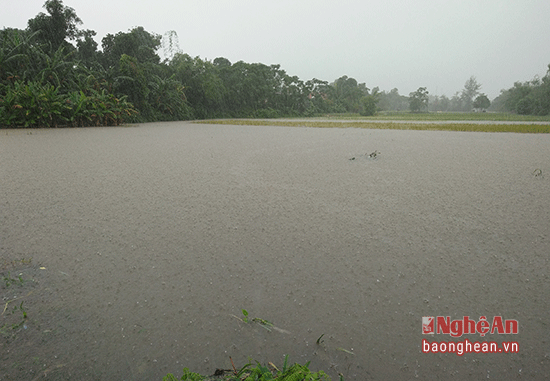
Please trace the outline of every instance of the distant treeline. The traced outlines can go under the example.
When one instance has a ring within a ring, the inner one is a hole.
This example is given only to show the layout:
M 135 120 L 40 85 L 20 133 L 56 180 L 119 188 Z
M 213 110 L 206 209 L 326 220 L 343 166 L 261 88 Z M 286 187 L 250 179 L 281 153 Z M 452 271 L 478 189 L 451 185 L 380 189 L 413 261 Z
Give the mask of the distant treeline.
M 399 95 L 397 88 L 389 92 L 368 88 L 354 79 L 343 76 L 331 83 L 316 79 L 305 81 L 288 74 L 278 65 L 266 65 L 259 63 L 231 62 L 222 56 L 211 61 L 187 55 L 178 48 L 176 32 L 170 32 L 162 36 L 148 32 L 141 27 L 113 35 L 109 34 L 102 39 L 101 51 L 93 38 L 97 33 L 92 30 L 81 30 L 77 27 L 82 24 L 74 9 L 64 6 L 61 0 L 47 0 L 44 5 L 46 11 L 29 20 L 26 30 L 7 28 L 0 31 L 0 126 L 11 127 L 97 126 L 134 122 L 240 117 L 267 118 L 289 116 L 310 116 L 345 112 L 372 115 L 381 110 L 406 110 L 416 105 L 414 111 L 420 111 L 427 103 L 427 91 L 411 93 L 409 97 Z M 511 112 L 549 114 L 550 78 L 548 74 L 543 78 L 524 84 L 516 84 L 512 89 L 504 91 L 498 99 L 502 108 Z M 464 92 L 457 98 L 462 102 L 460 106 L 452 106 L 455 98 L 449 100 L 447 108 L 445 98 L 439 98 L 436 103 L 444 111 L 472 108 L 473 96 Z M 167 58 L 162 61 L 158 53 L 162 47 Z
M 506 112 L 527 115 L 550 115 L 550 65 L 548 65 L 547 73 L 541 78 L 537 76 L 532 80 L 523 83 L 519 82 L 514 83 L 513 87 L 505 90 L 501 90 L 501 94 L 491 102 L 484 98 L 485 94 L 480 94 L 478 91 L 481 86 L 476 82 L 474 77 L 470 78 L 466 83 L 462 92 L 458 92 L 451 98 L 446 97 L 445 95 L 441 96 L 430 97 L 429 108 L 430 111 L 445 111 L 449 112 L 458 111 L 468 111 L 484 109 L 488 109 L 492 111 Z

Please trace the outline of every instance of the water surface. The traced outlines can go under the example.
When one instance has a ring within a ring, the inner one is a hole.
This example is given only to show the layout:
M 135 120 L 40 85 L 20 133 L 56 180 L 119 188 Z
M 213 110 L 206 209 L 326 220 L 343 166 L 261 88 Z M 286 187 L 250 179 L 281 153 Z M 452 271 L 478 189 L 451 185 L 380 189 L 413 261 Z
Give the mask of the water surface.
M 1 225 L 0 259 L 6 262 L 32 257 L 32 262 L 4 268 L 34 281 L 0 288 L 4 302 L 23 297 L 28 315 L 25 329 L 10 330 L 2 339 L 0 371 L 8 379 L 30 379 L 46 374 L 50 379 L 159 380 L 169 372 L 180 374 L 183 367 L 210 375 L 218 368 L 244 365 L 248 358 L 281 365 L 287 353 L 291 362 L 311 362 L 311 370 L 325 369 L 335 380 L 341 372 L 346 380 L 391 379 L 460 379 L 540 377 L 550 371 L 549 327 L 550 135 L 209 125 L 176 122 L 138 125 L 134 127 L 0 131 Z M 466 335 L 455 340 L 445 335 L 423 336 L 422 316 L 449 316 L 453 319 L 501 316 L 519 321 L 518 335 Z M 521 350 L 516 354 L 426 354 L 421 351 L 422 340 L 518 341 Z M 243 308 L 253 316 L 271 321 L 279 330 L 270 330 L 239 320 Z M 0 326 L 9 320 L 4 313 Z

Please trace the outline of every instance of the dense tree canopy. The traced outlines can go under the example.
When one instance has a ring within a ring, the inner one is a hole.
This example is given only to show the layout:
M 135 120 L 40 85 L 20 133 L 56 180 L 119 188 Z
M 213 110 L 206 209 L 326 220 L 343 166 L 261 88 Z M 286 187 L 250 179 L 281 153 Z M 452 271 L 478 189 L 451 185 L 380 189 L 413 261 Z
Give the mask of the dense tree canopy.
M 549 64 L 547 72 L 543 78 L 535 77 L 533 80 L 522 83 L 517 81 L 512 88 L 506 90 L 502 90 L 500 96 L 493 101 L 506 111 L 513 112 L 520 114 L 550 115 L 550 66 Z
M 473 104 L 474 109 L 481 110 L 485 110 L 489 108 L 491 103 L 489 99 L 485 94 L 480 94 L 482 95 L 477 96 Z
M 157 53 L 160 46 L 162 37 L 145 31 L 143 27 L 137 27 L 126 33 L 120 32 L 115 35 L 109 34 L 102 39 L 103 58 L 105 66 L 115 66 L 122 55 L 127 55 L 136 58 L 137 62 L 156 64 L 160 63 L 160 58 Z
M 82 22 L 73 9 L 64 6 L 61 0 L 47 0 L 45 6 L 47 14 L 41 13 L 29 21 L 27 30 L 5 29 L 0 32 L 0 124 L 10 126 L 96 125 L 103 123 L 119 123 L 125 120 L 140 121 L 222 117 L 266 117 L 310 115 L 341 111 L 360 111 L 360 96 L 365 92 L 364 85 L 358 85 L 355 79 L 346 77 L 346 84 L 335 89 L 326 82 L 314 79 L 306 82 L 288 74 L 278 65 L 240 62 L 232 63 L 222 56 L 210 61 L 184 54 L 177 45 L 177 36 L 174 31 L 166 33 L 167 42 L 162 45 L 162 36 L 148 32 L 141 26 L 126 32 L 107 34 L 102 40 L 100 51 L 94 37 L 95 31 L 77 29 Z M 162 47 L 167 58 L 162 63 L 157 51 Z M 102 109 L 95 112 L 88 110 L 86 115 L 84 104 Z M 123 107 L 112 111 L 113 102 Z M 31 111 L 41 115 L 32 118 Z M 98 115 L 110 116 L 101 119 Z
M 56 50 L 69 40 L 75 40 L 79 34 L 78 25 L 82 25 L 82 20 L 77 16 L 74 9 L 63 5 L 62 1 L 56 0 L 47 0 L 43 6 L 47 10 L 48 14 L 40 13 L 34 18 L 28 21 L 28 29 L 31 33 L 35 31 L 39 33 L 38 39 L 45 44 L 51 44 L 52 49 Z

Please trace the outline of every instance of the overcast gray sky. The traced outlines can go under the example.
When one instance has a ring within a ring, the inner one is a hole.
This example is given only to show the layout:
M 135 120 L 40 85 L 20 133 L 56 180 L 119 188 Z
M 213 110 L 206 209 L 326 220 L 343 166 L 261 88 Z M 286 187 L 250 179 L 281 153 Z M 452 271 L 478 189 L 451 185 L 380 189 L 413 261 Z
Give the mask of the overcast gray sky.
M 381 90 L 399 89 L 399 94 L 406 95 L 420 87 L 427 87 L 430 94 L 451 96 L 462 89 L 469 76 L 475 76 L 486 94 L 492 99 L 503 89 L 511 87 L 515 81 L 528 81 L 536 75 L 544 75 L 550 62 L 550 0 L 376 0 L 161 0 L 147 1 L 125 0 L 65 0 L 63 4 L 73 8 L 84 23 L 80 28 L 96 30 L 98 43 L 108 33 L 126 32 L 133 27 L 142 26 L 149 32 L 162 34 L 173 29 L 178 34 L 180 47 L 183 52 L 211 60 L 217 57 L 227 57 L 232 63 L 241 60 L 250 63 L 279 64 L 289 75 L 296 75 L 303 80 L 314 78 L 332 81 L 343 75 L 355 78 L 359 82 L 365 82 L 369 88 L 379 86 Z M 25 28 L 28 19 L 43 11 L 44 0 L 1 0 L 0 27 Z

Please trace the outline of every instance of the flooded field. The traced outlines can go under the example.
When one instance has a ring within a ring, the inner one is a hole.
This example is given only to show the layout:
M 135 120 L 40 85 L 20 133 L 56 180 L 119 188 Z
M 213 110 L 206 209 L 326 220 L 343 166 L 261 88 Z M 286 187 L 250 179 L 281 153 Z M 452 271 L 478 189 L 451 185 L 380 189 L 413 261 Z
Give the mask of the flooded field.
M 0 310 L 0 380 L 160 380 L 169 372 L 180 375 L 183 367 L 209 375 L 218 368 L 232 369 L 230 356 L 238 368 L 251 359 L 281 365 L 287 353 L 290 362 L 311 363 L 310 370 L 324 369 L 335 381 L 340 373 L 348 380 L 429 379 L 540 379 L 550 373 L 550 275 L 550 134 L 526 134 L 208 125 L 177 122 L 110 128 L 31 130 L 0 130 Z M 519 321 L 518 334 L 422 335 L 423 316 L 493 321 L 495 316 Z M 431 342 L 498 342 L 518 342 L 519 353 L 423 353 L 423 338 Z M 242 311 L 275 324 L 271 332 L 255 322 L 244 323 Z

